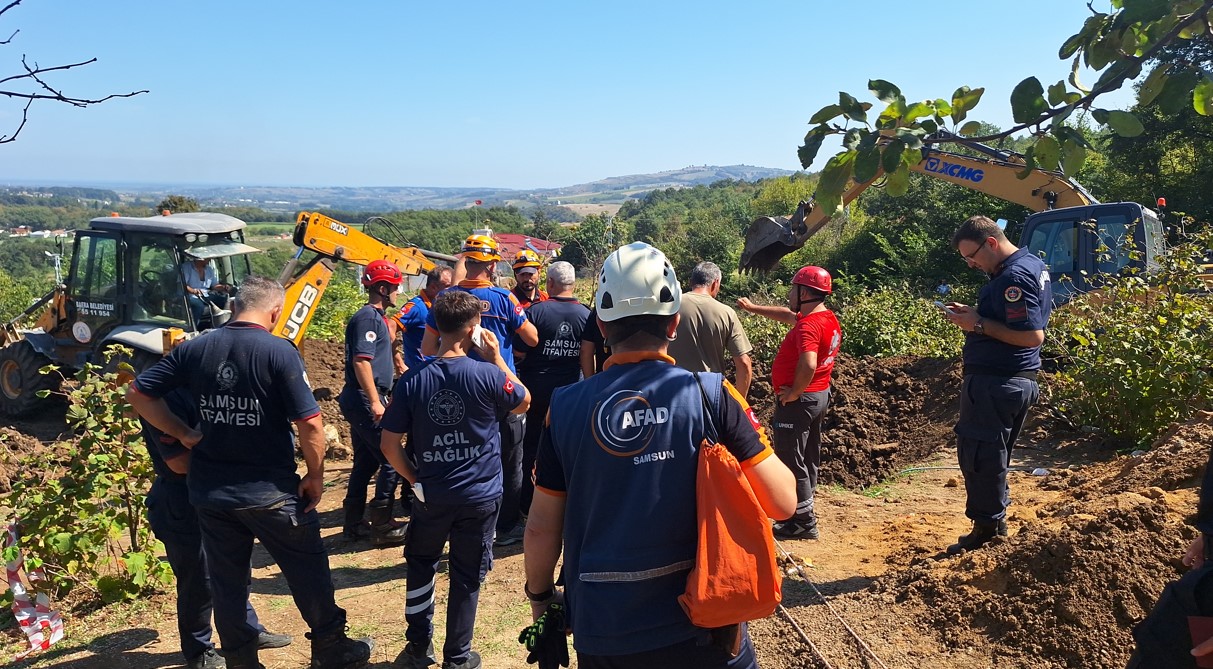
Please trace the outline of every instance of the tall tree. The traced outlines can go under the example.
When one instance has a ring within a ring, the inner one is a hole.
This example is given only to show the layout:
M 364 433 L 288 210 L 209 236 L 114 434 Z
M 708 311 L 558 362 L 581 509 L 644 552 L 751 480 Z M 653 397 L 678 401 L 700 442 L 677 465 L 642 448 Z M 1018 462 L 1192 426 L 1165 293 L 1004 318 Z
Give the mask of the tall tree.
M 180 195 L 168 195 L 157 206 L 157 211 L 168 211 L 174 213 L 184 213 L 201 211 L 199 204 L 195 199 Z

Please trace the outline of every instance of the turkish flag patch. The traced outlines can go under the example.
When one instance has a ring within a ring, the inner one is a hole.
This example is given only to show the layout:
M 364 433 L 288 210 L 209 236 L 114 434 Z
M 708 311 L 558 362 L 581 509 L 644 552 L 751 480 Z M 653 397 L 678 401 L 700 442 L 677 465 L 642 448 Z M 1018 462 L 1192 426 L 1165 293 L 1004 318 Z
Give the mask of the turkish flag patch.
M 747 407 L 745 411 L 747 417 L 755 430 L 761 430 L 761 425 L 757 419 L 754 413 L 752 408 Z
M 410 312 L 416 305 L 414 302 L 409 302 L 404 305 L 401 313 L 406 314 Z
M 511 380 L 507 379 L 502 389 L 508 394 L 512 394 L 514 392 L 515 386 Z
M 515 306 L 515 313 L 520 316 L 524 316 L 524 307 L 520 304 Z

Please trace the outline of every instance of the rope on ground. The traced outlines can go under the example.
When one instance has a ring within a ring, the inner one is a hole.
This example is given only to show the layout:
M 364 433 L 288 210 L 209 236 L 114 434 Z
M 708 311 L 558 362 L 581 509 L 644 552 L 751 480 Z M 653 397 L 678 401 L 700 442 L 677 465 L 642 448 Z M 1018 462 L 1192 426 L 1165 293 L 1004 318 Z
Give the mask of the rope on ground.
M 830 612 L 856 641 L 862 650 L 868 654 L 882 669 L 888 669 L 887 665 L 878 657 L 856 632 L 834 608 L 830 602 L 807 575 L 799 564 L 783 546 L 779 541 L 775 541 L 776 546 L 787 561 L 794 566 L 801 578 L 807 583 L 826 606 Z M 825 663 L 825 659 L 810 640 L 809 645 Z M 796 628 L 807 641 L 808 637 L 794 624 Z M 780 608 L 789 616 L 781 603 Z
M 807 644 L 812 652 L 817 656 L 826 669 L 833 669 L 833 668 L 823 654 L 811 640 L 807 634 L 798 624 L 787 609 L 781 604 L 777 605 L 779 610 L 800 636 Z

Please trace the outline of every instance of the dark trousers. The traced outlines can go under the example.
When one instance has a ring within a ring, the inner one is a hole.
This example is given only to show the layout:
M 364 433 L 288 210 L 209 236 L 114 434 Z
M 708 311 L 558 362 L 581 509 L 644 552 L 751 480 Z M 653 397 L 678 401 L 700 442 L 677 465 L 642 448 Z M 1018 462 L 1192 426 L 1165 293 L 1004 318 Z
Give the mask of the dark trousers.
M 569 374 L 550 374 L 531 374 L 519 377 L 531 394 L 531 403 L 526 414 L 526 423 L 522 454 L 522 484 L 520 496 L 520 509 L 522 513 L 528 513 L 534 494 L 534 468 L 540 437 L 544 427 L 554 389 L 577 382 L 579 373 Z
M 526 414 L 510 414 L 500 422 L 501 456 L 503 475 L 503 493 L 500 510 L 495 527 L 499 533 L 509 532 L 519 524 L 521 516 L 520 502 L 523 479 L 523 444 L 526 426 Z
M 599 656 L 577 653 L 577 665 L 580 669 L 757 669 L 758 665 L 747 629 L 743 628 L 741 650 L 737 657 L 731 659 L 725 650 L 712 643 L 708 632 L 700 637 L 662 648 L 635 654 L 614 656 Z
M 254 539 L 259 540 L 280 567 L 298 609 L 315 637 L 323 637 L 345 629 L 346 612 L 336 605 L 327 553 L 321 538 L 319 516 L 315 510 L 300 514 L 300 500 L 294 496 L 267 507 L 237 510 L 197 508 L 214 602 L 215 625 L 225 650 L 236 651 L 255 641 L 260 631 L 248 624 L 245 613 L 248 600 L 251 575 L 250 562 Z
M 1012 450 L 1030 408 L 1038 400 L 1039 392 L 1036 380 L 972 374 L 964 377 L 962 386 L 959 418 L 954 430 L 958 437 L 958 460 L 966 485 L 966 516 L 977 523 L 989 525 L 1004 519 L 1010 499 L 1007 477 Z
M 1156 604 L 1146 618 L 1134 628 L 1133 633 L 1137 648 L 1127 665 L 1128 669 L 1187 669 L 1196 667 L 1195 658 L 1188 652 L 1194 645 L 1191 638 L 1187 618 L 1191 616 L 1213 616 L 1213 560 L 1207 560 L 1201 567 L 1193 570 L 1165 587 Z
M 432 637 L 436 574 L 445 543 L 449 541 L 448 561 L 449 587 L 446 632 L 443 654 L 444 662 L 460 663 L 468 658 L 471 649 L 480 585 L 492 565 L 492 545 L 495 523 L 500 505 L 500 498 L 481 503 L 464 505 L 446 505 L 414 501 L 411 519 L 407 531 L 405 554 L 407 568 L 405 620 L 407 624 L 406 639 L 425 647 Z
M 790 520 L 810 526 L 816 526 L 814 500 L 820 468 L 822 424 L 829 402 L 829 389 L 802 395 L 797 401 L 776 406 L 772 421 L 772 444 L 774 452 L 792 472 L 796 478 L 797 501 L 796 512 Z
M 197 515 L 188 498 L 188 490 L 184 480 L 172 481 L 158 476 L 152 486 L 147 499 L 149 525 L 157 538 L 164 544 L 167 558 L 176 579 L 176 614 L 182 654 L 188 661 L 196 658 L 213 648 L 211 623 L 212 601 Z M 245 599 L 245 623 L 259 632 L 264 631 L 251 604 Z
M 376 478 L 373 502 L 386 502 L 392 499 L 399 482 L 399 476 L 387 461 L 380 447 L 381 428 L 372 418 L 368 404 L 360 392 L 343 392 L 339 397 L 339 406 L 350 427 L 353 450 L 353 462 L 348 482 L 345 505 L 357 505 L 359 509 L 365 507 L 367 491 L 371 479 Z

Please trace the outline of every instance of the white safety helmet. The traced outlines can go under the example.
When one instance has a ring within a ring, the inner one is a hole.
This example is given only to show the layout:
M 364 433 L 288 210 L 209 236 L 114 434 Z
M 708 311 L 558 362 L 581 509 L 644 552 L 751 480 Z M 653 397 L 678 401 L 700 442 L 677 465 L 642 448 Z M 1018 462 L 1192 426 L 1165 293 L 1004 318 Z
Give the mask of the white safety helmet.
M 663 253 L 656 248 L 642 242 L 633 242 L 616 250 L 607 257 L 600 274 L 595 299 L 598 317 L 605 323 L 628 317 L 647 315 L 666 316 L 678 314 L 681 301 L 681 290 L 673 268 Z

